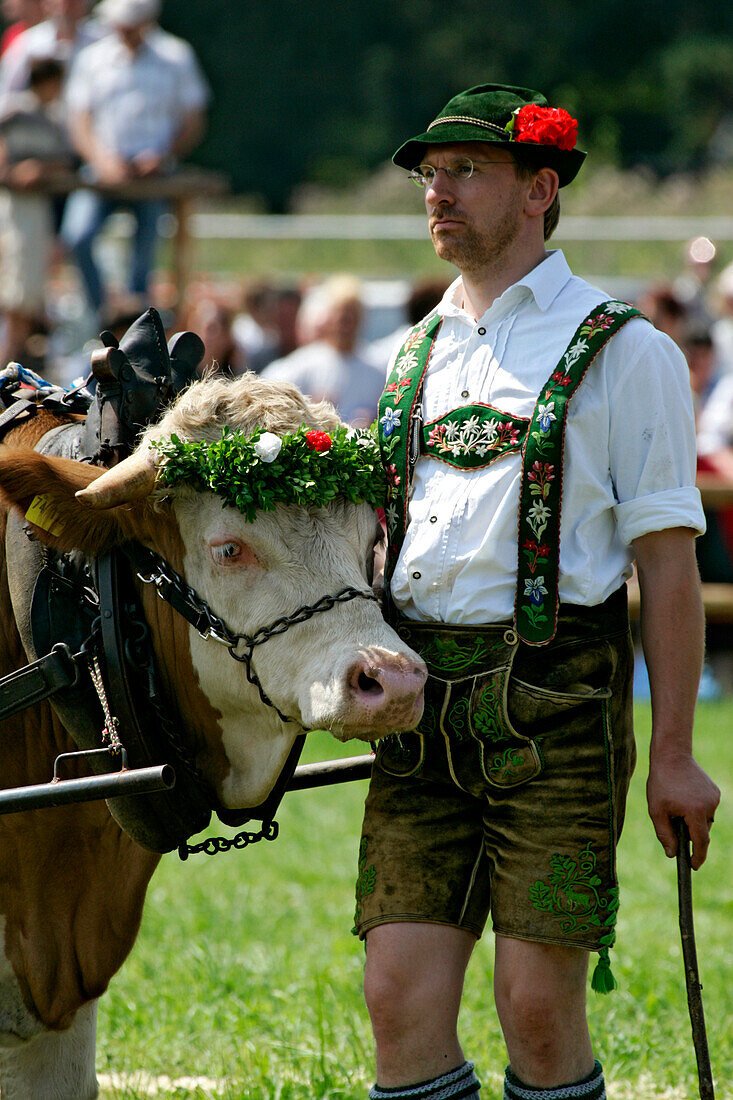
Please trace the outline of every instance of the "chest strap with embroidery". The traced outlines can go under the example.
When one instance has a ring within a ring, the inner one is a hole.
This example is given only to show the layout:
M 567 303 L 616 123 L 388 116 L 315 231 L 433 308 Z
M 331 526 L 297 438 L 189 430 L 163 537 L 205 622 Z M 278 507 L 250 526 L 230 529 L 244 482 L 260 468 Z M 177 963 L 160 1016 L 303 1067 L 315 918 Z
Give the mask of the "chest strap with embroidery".
M 560 526 L 561 512 L 564 439 L 569 402 L 578 389 L 594 359 L 608 341 L 627 321 L 642 314 L 626 302 L 606 301 L 594 309 L 580 325 L 550 378 L 541 390 L 532 415 L 524 449 L 519 511 L 518 569 L 514 618 L 516 631 L 522 640 L 531 645 L 541 645 L 551 641 L 556 632 L 559 602 Z

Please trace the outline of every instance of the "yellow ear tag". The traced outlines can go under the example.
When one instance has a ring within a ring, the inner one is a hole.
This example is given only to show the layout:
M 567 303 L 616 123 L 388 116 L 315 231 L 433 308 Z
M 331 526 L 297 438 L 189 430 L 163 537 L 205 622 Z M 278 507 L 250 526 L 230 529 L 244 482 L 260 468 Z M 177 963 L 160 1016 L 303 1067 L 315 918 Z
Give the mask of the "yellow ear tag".
M 55 536 L 61 535 L 65 529 L 65 525 L 60 514 L 53 505 L 51 498 L 41 495 L 35 495 L 25 515 L 25 519 L 41 529 Z

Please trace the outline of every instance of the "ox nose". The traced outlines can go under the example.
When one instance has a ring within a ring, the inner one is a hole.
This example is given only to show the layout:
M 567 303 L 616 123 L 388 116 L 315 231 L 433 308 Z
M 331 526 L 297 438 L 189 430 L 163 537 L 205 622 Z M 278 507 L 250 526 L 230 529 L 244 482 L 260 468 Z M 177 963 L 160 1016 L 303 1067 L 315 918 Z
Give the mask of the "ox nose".
M 354 662 L 347 672 L 348 688 L 360 710 L 375 716 L 386 709 L 394 714 L 404 711 L 405 717 L 411 717 L 417 708 L 422 706 L 422 694 L 427 675 L 427 669 L 422 661 L 409 658 L 400 654 L 381 654 L 366 657 Z

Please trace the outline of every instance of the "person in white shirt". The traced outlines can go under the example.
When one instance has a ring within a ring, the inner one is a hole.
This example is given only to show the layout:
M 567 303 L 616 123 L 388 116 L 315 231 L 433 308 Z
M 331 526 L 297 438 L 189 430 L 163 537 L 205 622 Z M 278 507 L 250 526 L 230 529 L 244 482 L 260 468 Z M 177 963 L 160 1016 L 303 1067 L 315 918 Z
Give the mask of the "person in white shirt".
M 465 969 L 490 912 L 496 939 L 494 996 L 508 1052 L 504 1100 L 604 1099 L 603 1067 L 595 1060 L 585 1018 L 588 952 L 599 952 L 592 985 L 600 993 L 615 987 L 609 961 L 619 900 L 614 856 L 635 756 L 630 716 L 632 664 L 625 585 L 636 560 L 642 593 L 642 636 L 652 689 L 653 725 L 648 800 L 653 826 L 668 857 L 677 851 L 673 819 L 685 818 L 693 841 L 693 867 L 703 864 L 720 792 L 692 757 L 692 722 L 703 652 L 703 614 L 693 545 L 705 523 L 695 479 L 694 425 L 686 363 L 676 346 L 632 308 L 573 276 L 560 252 L 545 248 L 559 217 L 558 188 L 572 181 L 586 156 L 576 146 L 577 122 L 532 89 L 486 84 L 456 95 L 420 135 L 402 145 L 393 158 L 424 189 L 430 234 L 437 255 L 455 265 L 461 275 L 395 354 L 379 410 L 380 442 L 388 481 L 386 581 L 387 612 L 399 633 L 423 656 L 429 669 L 424 717 L 417 729 L 379 741 L 366 807 L 359 859 L 355 931 L 367 941 L 365 994 L 376 1040 L 378 1073 L 371 1100 L 477 1099 L 480 1085 L 459 1044 L 457 1022 Z
M 52 58 L 62 64 L 66 72 L 80 51 L 103 36 L 108 29 L 102 24 L 87 18 L 90 5 L 89 0 L 43 0 L 44 20 L 30 27 L 15 38 L 2 56 L 0 63 L 0 110 L 5 111 L 5 98 L 29 89 L 31 65 L 34 61 Z
M 311 290 L 301 304 L 297 322 L 306 342 L 288 355 L 269 364 L 262 372 L 262 376 L 274 380 L 291 382 L 314 400 L 327 399 L 334 404 L 343 418 L 354 426 L 367 427 L 374 421 L 378 399 L 383 387 L 384 372 L 368 361 L 356 351 L 362 315 L 360 289 L 357 280 L 344 276 L 335 276 Z
M 205 108 L 210 93 L 191 46 L 154 25 L 160 10 L 160 0 L 103 0 L 96 10 L 99 20 L 113 28 L 111 33 L 78 54 L 69 75 L 66 93 L 71 135 L 93 181 L 113 186 L 141 179 L 150 179 L 173 170 L 179 160 L 197 144 L 203 133 Z M 158 200 L 126 202 L 86 189 L 74 193 L 68 201 L 61 228 L 62 239 L 76 259 L 90 306 L 99 312 L 107 295 L 92 251 L 95 239 L 110 214 L 122 205 L 131 210 L 137 220 L 130 265 L 129 291 L 134 297 L 145 297 L 157 239 L 157 224 L 166 204 Z

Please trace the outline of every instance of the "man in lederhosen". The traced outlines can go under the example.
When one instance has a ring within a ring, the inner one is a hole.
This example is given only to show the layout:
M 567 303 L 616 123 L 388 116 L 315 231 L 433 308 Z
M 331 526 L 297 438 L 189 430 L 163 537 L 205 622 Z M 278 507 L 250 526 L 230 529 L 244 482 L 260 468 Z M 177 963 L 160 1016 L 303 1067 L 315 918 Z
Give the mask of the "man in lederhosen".
M 477 1098 L 479 1085 L 455 1030 L 465 969 L 490 912 L 496 938 L 494 999 L 510 1057 L 504 1085 L 507 1100 L 600 1100 L 606 1095 L 601 1065 L 594 1058 L 584 1009 L 589 952 L 599 952 L 591 985 L 603 993 L 615 987 L 609 959 L 619 901 L 615 856 L 635 754 L 631 721 L 632 662 L 625 585 L 636 560 L 642 596 L 642 636 L 652 689 L 653 723 L 648 799 L 654 828 L 668 857 L 676 852 L 673 818 L 687 819 L 697 868 L 704 862 L 719 791 L 691 756 L 692 723 L 703 650 L 703 615 L 693 544 L 705 523 L 695 483 L 693 418 L 686 364 L 676 345 L 632 309 L 572 275 L 561 252 L 545 250 L 559 213 L 557 190 L 575 177 L 586 155 L 575 147 L 577 122 L 530 89 L 485 84 L 455 96 L 421 135 L 403 144 L 393 158 L 423 189 L 435 252 L 461 272 L 436 309 L 412 331 L 393 361 L 379 412 L 380 441 L 388 480 L 387 606 L 398 630 L 423 656 L 430 672 L 424 717 L 417 730 L 379 742 L 359 853 L 356 930 L 367 942 L 365 990 L 377 1044 L 376 1100 Z

